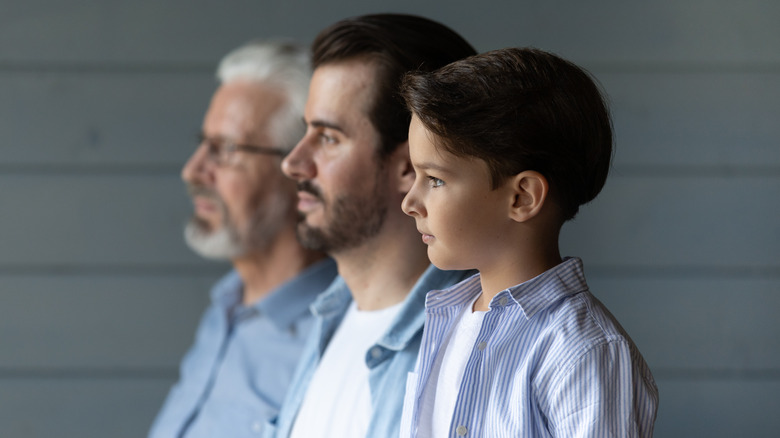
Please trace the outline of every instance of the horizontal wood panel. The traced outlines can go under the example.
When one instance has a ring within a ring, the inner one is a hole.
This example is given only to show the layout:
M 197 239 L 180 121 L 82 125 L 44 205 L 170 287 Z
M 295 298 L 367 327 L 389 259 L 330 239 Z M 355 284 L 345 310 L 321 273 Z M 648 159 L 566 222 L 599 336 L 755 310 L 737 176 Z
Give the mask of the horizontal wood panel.
M 756 73 L 669 74 L 653 72 L 637 73 L 601 74 L 594 72 L 602 84 L 612 103 L 616 142 L 615 164 L 618 171 L 627 166 L 694 167 L 686 172 L 695 172 L 697 168 L 715 166 L 717 174 L 727 174 L 744 166 L 770 168 L 776 175 L 780 174 L 780 85 L 780 74 Z
M 187 248 L 183 238 L 183 226 L 192 213 L 192 208 L 178 175 L 120 175 L 109 177 L 98 175 L 20 175 L 0 176 L 0 205 L 4 206 L 0 221 L 3 249 L 0 253 L 0 267 L 70 266 L 93 265 L 105 266 L 128 265 L 155 267 L 197 266 L 209 264 Z
M 3 153 L 0 157 L 0 173 L 12 166 L 34 166 L 81 165 L 100 170 L 103 165 L 161 167 L 178 170 L 195 148 L 195 139 L 216 82 L 211 73 L 175 74 L 27 73 L 0 73 L 0 130 L 3 134 Z
M 89 436 L 136 437 L 145 435 L 172 382 L 160 379 L 32 380 L 11 381 L 0 379 L 0 431 L 0 435 L 31 438 L 57 436 Z M 729 438 L 737 436 L 773 438 L 780 427 L 780 417 L 774 415 L 780 408 L 780 399 L 776 396 L 780 389 L 780 381 L 699 381 L 691 382 L 659 380 L 660 402 L 654 436 L 665 437 L 684 437 L 703 436 L 715 438 Z
M 214 276 L 193 274 L 185 276 L 0 276 L 0 377 L 5 369 L 15 372 L 54 373 L 81 368 L 111 371 L 111 367 L 155 369 L 174 368 L 191 342 L 198 319 L 207 304 L 208 291 Z M 654 371 L 692 376 L 754 374 L 772 370 L 780 373 L 780 352 L 775 346 L 780 330 L 776 323 L 775 309 L 780 308 L 780 279 L 672 277 L 627 277 L 593 273 L 585 261 L 592 292 L 603 301 L 631 335 Z
M 723 381 L 711 380 L 687 382 L 658 380 L 660 401 L 654 437 L 693 437 L 726 438 L 740 437 L 771 438 L 777 437 L 780 426 L 780 417 L 775 414 L 780 408 L 780 381 Z
M 777 49 L 780 38 L 775 21 L 780 12 L 778 3 L 767 0 L 711 3 L 706 0 L 673 1 L 666 0 L 643 4 L 608 1 L 595 5 L 576 1 L 554 2 L 497 2 L 486 8 L 483 3 L 461 2 L 448 8 L 409 0 L 358 2 L 328 4 L 306 1 L 272 2 L 250 2 L 230 1 L 217 3 L 176 1 L 160 2 L 145 0 L 130 3 L 77 0 L 62 4 L 47 2 L 44 8 L 34 2 L 11 2 L 4 6 L 0 26 L 0 60 L 7 62 L 211 62 L 235 45 L 253 37 L 283 35 L 311 40 L 318 31 L 338 19 L 369 12 L 396 11 L 426 15 L 446 23 L 463 34 L 481 50 L 517 45 L 531 45 L 560 52 L 567 56 L 602 62 L 678 62 L 777 63 L 780 59 Z
M 620 276 L 600 273 L 597 269 L 591 271 L 586 260 L 585 266 L 591 290 L 615 315 L 638 346 L 653 371 L 663 374 L 684 375 L 692 378 L 711 375 L 759 375 L 766 372 L 773 372 L 780 376 L 780 351 L 777 347 L 780 331 L 777 321 L 777 311 L 780 307 L 780 276 L 763 278 L 719 276 Z
M 774 270 L 780 269 L 780 221 L 780 177 L 692 177 L 676 176 L 652 178 L 617 175 L 610 176 L 605 188 L 593 203 L 585 206 L 574 221 L 565 225 L 562 232 L 561 245 L 563 253 L 582 257 L 593 266 L 607 266 L 616 268 L 651 267 L 679 270 L 704 267 L 715 268 L 752 268 Z
M 209 289 L 216 279 L 215 275 L 193 273 L 179 276 L 77 275 L 21 276 L 0 275 L 0 378 L 5 374 L 44 374 L 79 369 L 110 370 L 115 367 L 174 371 L 187 348 L 192 344 L 198 321 L 209 302 Z
M 602 193 L 592 205 L 585 206 L 577 219 L 563 228 L 562 245 L 563 253 L 581 256 L 594 265 L 625 267 L 647 266 L 676 268 L 695 267 L 752 267 L 777 269 L 780 264 L 777 243 L 780 239 L 780 202 L 780 178 L 676 177 L 656 178 L 613 175 Z M 0 229 L 4 230 L 3 247 L 14 250 L 0 252 L 0 266 L 63 266 L 128 264 L 181 266 L 206 263 L 186 248 L 182 238 L 182 225 L 192 212 L 182 184 L 175 175 L 102 177 L 98 175 L 54 175 L 38 176 L 10 175 L 0 177 L 0 205 L 4 206 Z
M 93 437 L 136 438 L 145 436 L 173 381 L 164 379 L 126 379 L 112 380 L 108 379 L 40 380 L 12 380 L 0 379 L 0 436 L 7 437 L 41 438 L 54 437 Z
M 674 1 L 670 0 L 641 4 L 616 1 L 595 3 L 570 1 L 520 3 L 503 1 L 486 9 L 482 3 L 468 3 L 465 11 L 458 10 L 458 18 L 465 21 L 457 28 L 475 41 L 488 43 L 486 47 L 478 46 L 483 50 L 512 46 L 532 46 L 550 50 L 583 64 L 598 63 L 618 64 L 649 63 L 688 65 L 715 63 L 752 64 L 776 64 L 780 57 L 776 49 L 780 43 L 780 35 L 772 17 L 780 15 L 780 6 L 768 0 L 754 0 L 739 4 L 722 1 L 715 3 L 699 0 Z M 433 17 L 443 14 L 433 11 Z
M 210 72 L 193 74 L 41 73 L 0 73 L 0 128 L 6 141 L 0 161 L 0 172 L 16 166 L 23 170 L 30 166 L 85 166 L 98 171 L 104 165 L 178 169 L 193 150 L 195 135 L 216 84 Z M 780 123 L 780 74 L 722 73 L 718 74 L 610 73 L 596 73 L 612 101 L 616 136 L 615 165 L 619 170 L 626 166 L 694 167 L 713 166 L 724 173 L 733 167 L 747 166 L 780 169 Z

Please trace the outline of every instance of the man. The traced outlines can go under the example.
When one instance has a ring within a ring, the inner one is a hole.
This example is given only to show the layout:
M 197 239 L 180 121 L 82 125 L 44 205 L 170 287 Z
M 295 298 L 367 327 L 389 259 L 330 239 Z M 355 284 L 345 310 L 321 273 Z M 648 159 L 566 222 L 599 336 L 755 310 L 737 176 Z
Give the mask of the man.
M 312 300 L 331 283 L 336 274 L 335 264 L 320 252 L 303 248 L 296 239 L 295 184 L 282 174 L 280 166 L 283 157 L 304 133 L 300 121 L 311 72 L 305 50 L 287 42 L 258 42 L 237 49 L 222 60 L 216 74 L 221 84 L 214 95 L 203 122 L 200 144 L 183 169 L 182 176 L 193 199 L 195 214 L 185 230 L 186 242 L 203 257 L 231 260 L 234 270 L 221 279 L 212 290 L 212 303 L 203 317 L 194 344 L 181 364 L 180 380 L 172 389 L 150 432 L 150 437 L 256 437 L 265 421 L 277 413 L 313 321 L 308 307 Z
M 462 271 L 443 272 L 429 265 L 424 245 L 414 223 L 401 211 L 400 202 L 413 183 L 414 173 L 409 159 L 407 139 L 410 115 L 396 94 L 403 73 L 415 69 L 430 70 L 475 53 L 464 39 L 445 26 L 420 17 L 384 14 L 359 17 L 342 21 L 321 32 L 312 46 L 314 72 L 304 113 L 307 130 L 304 137 L 282 163 L 284 172 L 299 183 L 299 237 L 306 247 L 325 251 L 337 261 L 340 278 L 311 306 L 318 320 L 275 426 L 278 437 L 398 437 L 407 372 L 413 369 L 421 340 L 425 295 L 429 290 L 447 287 L 465 277 Z

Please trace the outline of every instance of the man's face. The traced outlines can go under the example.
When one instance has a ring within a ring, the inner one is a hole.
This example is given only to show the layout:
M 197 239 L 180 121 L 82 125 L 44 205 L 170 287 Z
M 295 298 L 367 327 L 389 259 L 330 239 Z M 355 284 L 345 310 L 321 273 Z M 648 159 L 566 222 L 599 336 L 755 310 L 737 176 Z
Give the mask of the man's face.
M 230 161 L 219 163 L 209 156 L 208 143 L 219 145 L 228 142 L 270 147 L 285 146 L 273 144 L 268 123 L 284 102 L 280 93 L 259 82 L 235 81 L 220 86 L 214 95 L 203 122 L 202 134 L 205 139 L 182 169 L 182 178 L 188 186 L 195 209 L 194 216 L 186 227 L 185 234 L 188 244 L 203 257 L 232 259 L 267 247 L 291 215 L 295 188 L 281 173 L 279 156 L 256 154 L 244 151 L 235 151 Z
M 298 226 L 299 237 L 305 247 L 325 251 L 332 254 L 357 247 L 380 232 L 388 209 L 388 181 L 387 170 L 378 157 L 380 136 L 367 116 L 374 96 L 373 81 L 375 74 L 373 65 L 360 59 L 319 66 L 314 72 L 304 113 L 307 130 L 305 136 L 283 162 L 283 172 L 298 182 L 298 209 L 301 221 Z

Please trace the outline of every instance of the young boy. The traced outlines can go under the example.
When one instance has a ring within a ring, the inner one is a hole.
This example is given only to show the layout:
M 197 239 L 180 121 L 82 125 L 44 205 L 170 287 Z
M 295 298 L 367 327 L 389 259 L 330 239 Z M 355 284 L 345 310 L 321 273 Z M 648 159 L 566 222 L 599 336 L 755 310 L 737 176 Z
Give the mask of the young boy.
M 580 206 L 594 199 L 605 183 L 612 153 L 612 131 L 608 108 L 593 80 L 582 69 L 552 54 L 533 49 L 503 49 L 471 57 L 429 73 L 410 74 L 405 80 L 401 91 L 413 116 L 409 133 L 409 147 L 416 180 L 403 202 L 403 210 L 415 219 L 432 263 L 441 269 L 477 269 L 480 273 L 444 291 L 431 291 L 426 298 L 426 324 L 416 371 L 408 376 L 401 437 L 651 437 L 659 396 L 650 370 L 631 339 L 604 306 L 589 292 L 579 258 L 560 258 L 557 239 L 563 223 L 574 217 Z

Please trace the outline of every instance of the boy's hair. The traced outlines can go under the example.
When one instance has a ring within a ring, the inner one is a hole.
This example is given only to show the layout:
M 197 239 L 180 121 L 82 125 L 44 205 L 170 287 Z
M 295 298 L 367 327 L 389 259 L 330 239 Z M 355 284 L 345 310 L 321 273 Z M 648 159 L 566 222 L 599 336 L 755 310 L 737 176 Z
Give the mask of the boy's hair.
M 431 71 L 452 62 L 475 54 L 475 49 L 461 36 L 443 24 L 422 17 L 402 14 L 375 14 L 349 18 L 338 22 L 321 31 L 312 44 L 312 65 L 314 69 L 325 64 L 362 58 L 375 63 L 377 75 L 375 82 L 375 97 L 368 115 L 382 140 L 379 156 L 386 157 L 408 138 L 408 131 L 411 115 L 398 94 L 398 88 L 405 73 L 416 70 Z
M 496 188 L 509 177 L 526 170 L 533 170 L 542 174 L 549 182 L 551 198 L 559 205 L 564 221 L 572 219 L 582 205 L 594 199 L 605 183 L 612 155 L 612 125 L 608 107 L 597 85 L 587 72 L 574 64 L 547 52 L 529 48 L 510 48 L 488 52 L 459 61 L 429 73 L 410 73 L 403 80 L 402 93 L 408 107 L 437 138 L 436 145 L 457 156 L 466 157 L 473 156 L 485 161 L 490 171 L 492 188 Z

